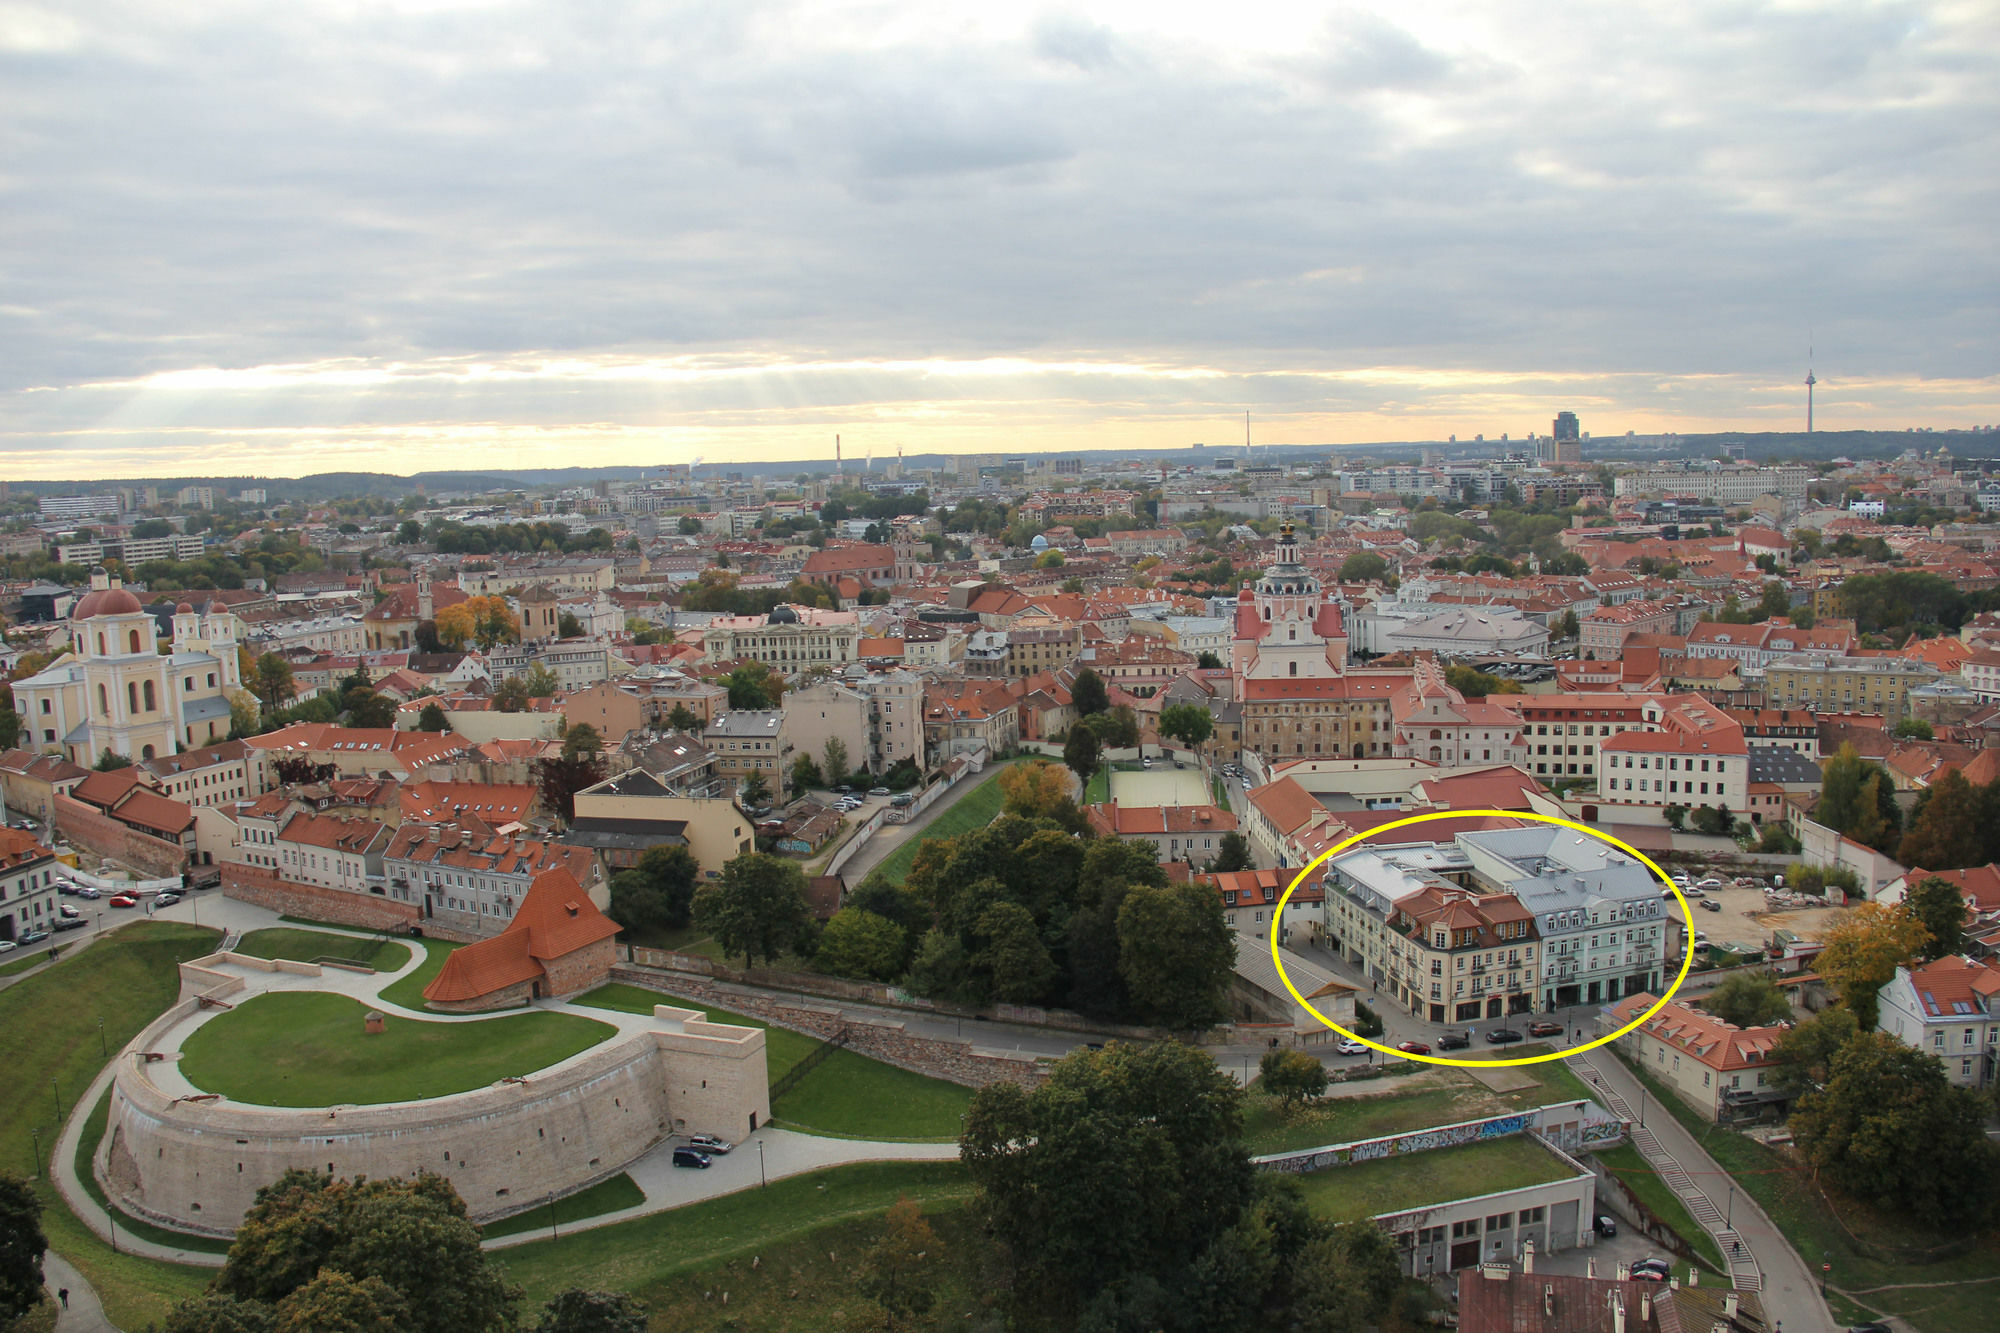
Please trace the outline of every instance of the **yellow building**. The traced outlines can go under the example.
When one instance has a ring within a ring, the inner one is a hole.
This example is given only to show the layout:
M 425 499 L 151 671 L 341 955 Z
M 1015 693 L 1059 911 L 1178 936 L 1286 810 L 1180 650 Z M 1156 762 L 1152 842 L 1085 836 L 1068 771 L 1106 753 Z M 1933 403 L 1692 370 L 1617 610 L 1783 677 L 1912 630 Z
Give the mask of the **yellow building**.
M 1810 707 L 1818 711 L 1874 713 L 1895 719 L 1908 712 L 1907 696 L 1911 689 L 1937 681 L 1939 673 L 1928 665 L 1900 658 L 1837 658 L 1815 657 L 1785 662 L 1774 662 L 1766 668 L 1766 706 L 1773 708 Z

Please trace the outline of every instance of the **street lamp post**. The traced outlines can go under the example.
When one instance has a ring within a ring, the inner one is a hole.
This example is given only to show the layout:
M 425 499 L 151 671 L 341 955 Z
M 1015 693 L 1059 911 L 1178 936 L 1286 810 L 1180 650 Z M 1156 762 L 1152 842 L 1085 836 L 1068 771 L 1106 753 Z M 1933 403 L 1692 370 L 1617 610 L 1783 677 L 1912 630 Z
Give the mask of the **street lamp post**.
M 39 1126 L 31 1126 L 30 1130 L 33 1141 L 34 1158 L 35 1166 L 34 1176 L 39 1176 L 40 1171 Z
M 104 1022 L 100 1017 L 97 1021 L 97 1027 L 100 1038 L 100 1043 L 101 1057 L 108 1059 L 108 1047 L 106 1041 L 104 1027 Z
M 51 1081 L 52 1091 L 52 1098 L 54 1102 L 56 1121 L 60 1125 L 62 1114 L 60 1100 L 59 1084 L 57 1079 L 52 1077 Z
M 762 1139 L 758 1143 L 760 1167 L 760 1187 L 767 1187 L 768 1183 L 765 1168 L 765 1143 Z

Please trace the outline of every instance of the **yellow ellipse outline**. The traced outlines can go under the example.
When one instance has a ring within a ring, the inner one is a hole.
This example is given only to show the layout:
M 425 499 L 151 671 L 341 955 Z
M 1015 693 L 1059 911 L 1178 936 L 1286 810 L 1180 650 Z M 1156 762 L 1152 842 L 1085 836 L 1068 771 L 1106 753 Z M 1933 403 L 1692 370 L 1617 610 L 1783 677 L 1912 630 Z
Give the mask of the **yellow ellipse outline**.
M 1602 831 L 1574 821 L 1539 813 L 1490 809 L 1433 811 L 1392 821 L 1350 837 L 1315 857 L 1298 872 L 1278 901 L 1270 931 L 1271 953 L 1278 975 L 1293 998 L 1327 1028 L 1371 1048 L 1397 1058 L 1443 1066 L 1474 1068 L 1524 1066 L 1564 1059 L 1606 1045 L 1646 1022 L 1672 998 L 1689 976 L 1694 950 L 1690 947 L 1696 927 L 1690 904 L 1674 880 L 1645 854 Z M 1619 1030 L 1580 1046 L 1531 1057 L 1485 1060 L 1420 1055 L 1395 1049 L 1348 1031 L 1321 1014 L 1296 988 L 1286 971 L 1280 953 L 1279 933 L 1284 907 L 1306 876 L 1328 859 L 1369 838 L 1394 829 L 1445 819 L 1477 818 L 1490 817 L 1533 820 L 1572 829 L 1600 839 L 1640 860 L 1672 893 L 1684 915 L 1687 933 L 1682 967 L 1672 986 L 1648 1009 Z

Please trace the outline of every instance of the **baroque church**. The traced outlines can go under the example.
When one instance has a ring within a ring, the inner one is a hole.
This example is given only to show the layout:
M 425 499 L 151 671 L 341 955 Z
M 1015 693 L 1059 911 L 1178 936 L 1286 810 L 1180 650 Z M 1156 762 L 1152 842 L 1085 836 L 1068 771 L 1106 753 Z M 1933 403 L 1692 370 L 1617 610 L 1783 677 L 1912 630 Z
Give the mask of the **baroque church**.
M 238 646 L 243 630 L 240 619 L 216 602 L 199 611 L 184 601 L 174 611 L 169 651 L 161 651 L 157 620 L 121 582 L 101 568 L 92 570 L 90 591 L 75 604 L 70 616 L 71 649 L 33 677 L 14 683 L 15 708 L 22 721 L 22 747 L 57 754 L 88 768 L 107 750 L 138 762 L 225 740 L 230 728 L 230 693 L 241 688 Z

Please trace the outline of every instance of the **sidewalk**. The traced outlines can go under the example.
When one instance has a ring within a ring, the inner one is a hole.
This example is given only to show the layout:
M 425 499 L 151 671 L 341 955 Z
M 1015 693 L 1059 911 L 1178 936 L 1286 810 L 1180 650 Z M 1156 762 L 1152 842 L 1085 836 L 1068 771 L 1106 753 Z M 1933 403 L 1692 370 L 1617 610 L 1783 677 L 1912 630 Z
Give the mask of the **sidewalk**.
M 1602 1094 L 1610 1110 L 1632 1122 L 1635 1145 L 1718 1244 L 1738 1289 L 1758 1291 L 1771 1320 L 1798 1333 L 1837 1327 L 1818 1291 L 1817 1278 L 1789 1241 L 1748 1194 L 1741 1190 L 1667 1109 L 1659 1105 L 1618 1058 L 1600 1050 L 1566 1061 L 1574 1072 Z
M 95 1291 L 77 1270 L 53 1250 L 44 1252 L 42 1264 L 44 1283 L 51 1301 L 56 1301 L 58 1291 L 68 1291 L 67 1307 L 58 1304 L 57 1333 L 120 1333 L 105 1315 Z

